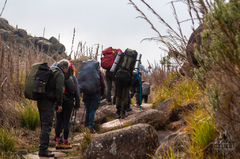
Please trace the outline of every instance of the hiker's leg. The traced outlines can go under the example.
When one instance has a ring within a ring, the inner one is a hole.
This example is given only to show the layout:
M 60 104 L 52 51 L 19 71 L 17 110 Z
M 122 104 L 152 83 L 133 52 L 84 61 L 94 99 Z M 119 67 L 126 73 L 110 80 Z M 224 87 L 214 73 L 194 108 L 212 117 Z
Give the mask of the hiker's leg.
M 39 151 L 42 152 L 46 152 L 48 148 L 49 144 L 49 135 L 51 131 L 53 119 L 54 113 L 54 103 L 46 99 L 44 99 L 42 100 L 37 102 L 38 107 L 40 111 L 39 113 L 41 114 L 41 129 L 40 140 Z
M 126 88 L 125 86 L 124 93 L 124 106 L 128 108 L 126 109 L 130 109 L 129 97 L 129 93 L 131 86 L 127 86 Z M 125 109 L 123 113 L 125 114 Z M 128 106 L 128 104 L 129 104 L 129 105 Z
M 85 127 L 89 126 L 89 117 L 90 107 L 91 101 L 88 96 L 88 95 L 83 94 L 83 99 L 86 110 L 85 117 Z
M 95 113 L 97 109 L 99 104 L 100 96 L 99 94 L 96 94 L 92 95 L 91 105 L 90 103 L 91 107 L 90 105 L 89 118 L 89 126 L 93 128 L 94 128 L 95 125 L 94 122 Z
M 106 98 L 107 102 L 111 102 L 111 97 L 112 83 L 112 73 L 108 70 L 107 69 L 106 74 L 105 78 L 106 76 L 107 90 L 107 94 Z
M 56 121 L 57 119 L 55 129 L 56 138 L 59 137 L 60 137 L 60 133 L 62 132 L 62 127 L 64 119 L 63 112 L 62 110 L 60 113 L 57 113 L 56 111 Z
M 69 104 L 68 105 L 63 107 L 63 111 L 65 112 L 63 112 L 64 116 L 64 139 L 68 139 L 69 131 L 69 123 L 73 108 L 73 103 Z
M 117 109 L 116 113 L 119 115 L 120 115 L 121 109 L 121 105 L 122 91 L 122 87 L 121 86 L 117 86 L 116 89 L 116 109 Z

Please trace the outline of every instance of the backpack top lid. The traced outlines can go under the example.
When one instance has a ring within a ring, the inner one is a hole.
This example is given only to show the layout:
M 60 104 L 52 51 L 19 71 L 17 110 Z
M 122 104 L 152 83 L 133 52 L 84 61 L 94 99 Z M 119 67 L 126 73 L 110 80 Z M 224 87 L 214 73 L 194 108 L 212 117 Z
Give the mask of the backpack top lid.
M 109 48 L 105 48 L 102 52 L 103 55 L 110 54 L 116 53 L 115 52 L 116 50 L 111 47 L 107 47 Z

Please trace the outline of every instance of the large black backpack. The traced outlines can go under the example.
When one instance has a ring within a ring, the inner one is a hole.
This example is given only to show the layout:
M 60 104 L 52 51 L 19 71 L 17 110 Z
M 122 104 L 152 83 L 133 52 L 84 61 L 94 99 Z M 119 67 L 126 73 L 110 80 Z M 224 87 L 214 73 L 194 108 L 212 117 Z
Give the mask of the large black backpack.
M 134 50 L 130 49 L 126 49 L 122 55 L 121 56 L 120 62 L 119 62 L 117 71 L 115 76 L 116 80 L 116 84 L 118 85 L 127 86 L 131 85 L 132 81 L 132 74 L 136 60 L 137 55 L 138 53 Z
M 82 63 L 78 76 L 78 83 L 80 91 L 84 93 L 85 94 L 94 94 L 98 92 L 100 85 L 99 65 L 99 62 L 94 60 L 86 60 Z
M 38 100 L 42 99 L 45 95 L 46 91 L 46 87 L 48 83 L 49 79 L 53 72 L 47 64 L 48 63 L 35 63 L 31 68 L 29 75 L 28 75 L 24 89 L 24 94 L 26 99 L 27 98 L 33 100 Z

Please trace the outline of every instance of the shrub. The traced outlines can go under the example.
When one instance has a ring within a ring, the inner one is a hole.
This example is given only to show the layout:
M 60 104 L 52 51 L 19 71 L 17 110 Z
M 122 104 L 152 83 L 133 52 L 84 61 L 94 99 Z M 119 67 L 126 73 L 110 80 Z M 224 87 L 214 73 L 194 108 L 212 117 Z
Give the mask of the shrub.
M 184 77 L 182 81 L 177 82 L 169 88 L 168 85 L 172 77 L 173 79 L 174 75 L 175 74 L 171 74 L 167 80 L 165 80 L 163 85 L 158 87 L 157 86 L 157 91 L 154 96 L 154 103 L 153 107 L 154 107 L 161 102 L 170 98 L 174 97 L 172 105 L 174 106 L 172 107 L 178 107 L 180 104 L 193 102 L 197 102 L 200 100 L 198 95 L 201 91 L 198 85 L 195 81 L 191 79 L 185 78 Z
M 83 134 L 83 138 L 84 138 L 82 142 L 80 143 L 81 147 L 82 151 L 83 150 L 88 146 L 91 141 L 92 141 L 93 137 L 90 132 L 90 130 L 86 128 L 82 128 L 82 130 L 81 130 Z
M 4 126 L 0 128 L 0 150 L 4 153 L 9 153 L 14 151 L 15 143 L 15 138 L 17 137 L 15 137 L 13 129 L 10 129 L 6 127 L 8 126 Z
M 192 158 L 193 157 L 194 158 L 203 157 L 202 150 L 211 142 L 215 139 L 218 134 L 215 127 L 215 122 L 213 118 L 211 116 L 206 110 L 207 109 L 199 108 L 197 109 L 195 109 L 189 116 L 185 118 L 185 121 L 189 124 L 189 128 L 188 131 L 191 137 L 190 138 L 190 148 L 187 148 Z
M 17 111 L 18 117 L 20 122 L 20 126 L 31 130 L 35 130 L 40 121 L 38 110 L 36 106 L 36 102 L 25 99 L 21 100 L 23 101 L 18 102 Z

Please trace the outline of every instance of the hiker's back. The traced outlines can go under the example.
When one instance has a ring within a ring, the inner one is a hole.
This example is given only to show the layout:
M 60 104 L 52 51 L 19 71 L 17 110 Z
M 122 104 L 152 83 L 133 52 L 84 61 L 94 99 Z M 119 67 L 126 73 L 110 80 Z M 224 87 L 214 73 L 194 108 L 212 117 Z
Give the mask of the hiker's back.
M 121 56 L 121 58 L 118 64 L 118 65 L 115 77 L 116 79 L 116 84 L 118 85 L 122 85 L 127 86 L 131 85 L 133 73 L 134 68 L 136 60 L 137 55 L 138 53 L 134 50 L 128 49 L 127 48 Z
M 99 62 L 94 60 L 86 60 L 82 63 L 78 76 L 78 82 L 80 91 L 86 94 L 94 94 L 98 92 L 100 85 L 99 67 Z
M 47 64 L 48 63 L 35 63 L 31 68 L 29 75 L 28 75 L 24 89 L 24 94 L 26 98 L 33 100 L 39 100 L 43 98 L 48 90 L 49 80 L 53 72 Z

